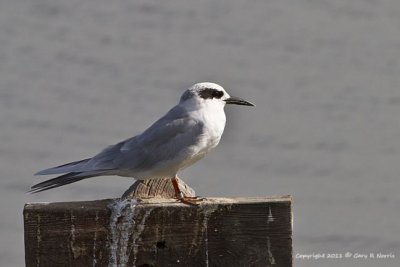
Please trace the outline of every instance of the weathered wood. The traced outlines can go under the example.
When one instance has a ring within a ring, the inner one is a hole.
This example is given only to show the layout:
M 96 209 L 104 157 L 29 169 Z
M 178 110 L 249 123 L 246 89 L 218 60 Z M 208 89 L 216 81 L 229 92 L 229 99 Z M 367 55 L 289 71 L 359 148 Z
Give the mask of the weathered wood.
M 165 178 L 161 179 L 138 180 L 124 193 L 122 197 L 123 199 L 144 198 L 152 197 L 165 198 L 175 198 L 175 192 L 170 178 Z M 180 190 L 185 196 L 190 197 L 195 197 L 195 191 L 185 183 L 181 179 L 177 178 Z
M 287 267 L 292 266 L 292 218 L 290 197 L 276 197 L 274 198 L 208 198 L 198 206 L 191 206 L 180 203 L 172 199 L 148 199 L 139 203 L 134 200 L 107 200 L 59 203 L 38 203 L 26 204 L 24 211 L 26 266 L 54 267 L 61 266 L 209 266 L 277 266 Z

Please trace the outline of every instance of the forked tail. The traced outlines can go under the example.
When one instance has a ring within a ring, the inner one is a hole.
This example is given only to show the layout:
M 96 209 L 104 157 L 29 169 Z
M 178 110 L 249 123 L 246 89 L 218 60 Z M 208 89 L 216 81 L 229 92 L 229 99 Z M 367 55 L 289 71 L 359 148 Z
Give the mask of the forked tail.
M 90 172 L 71 172 L 45 181 L 32 186 L 31 189 L 27 192 L 32 193 L 36 193 L 44 191 L 69 184 L 88 178 L 102 175 L 106 175 L 106 171 L 92 171 Z

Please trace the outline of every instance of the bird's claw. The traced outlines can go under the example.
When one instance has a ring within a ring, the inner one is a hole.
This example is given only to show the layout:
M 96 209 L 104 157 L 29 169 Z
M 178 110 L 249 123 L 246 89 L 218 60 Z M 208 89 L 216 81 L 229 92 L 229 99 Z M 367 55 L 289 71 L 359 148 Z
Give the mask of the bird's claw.
M 182 203 L 195 206 L 198 206 L 200 202 L 204 201 L 207 198 L 197 197 L 188 197 L 184 196 L 182 197 L 177 199 L 177 201 L 180 201 Z

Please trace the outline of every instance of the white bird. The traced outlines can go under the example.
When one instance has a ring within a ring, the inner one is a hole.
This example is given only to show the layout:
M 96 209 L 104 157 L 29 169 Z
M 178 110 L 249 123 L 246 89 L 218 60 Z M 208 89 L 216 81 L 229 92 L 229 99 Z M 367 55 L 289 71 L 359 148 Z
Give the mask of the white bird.
M 178 199 L 182 201 L 186 199 L 180 191 L 176 180 L 178 172 L 193 164 L 202 158 L 212 149 L 218 145 L 224 130 L 226 119 L 224 110 L 225 104 L 232 104 L 254 106 L 254 104 L 237 97 L 230 96 L 219 84 L 204 82 L 195 84 L 186 90 L 181 97 L 179 103 L 142 133 L 106 148 L 94 157 L 43 170 L 34 175 L 65 174 L 32 186 L 30 192 L 34 193 L 43 191 L 76 182 L 91 177 L 109 175 L 115 175 L 135 178 L 140 180 L 162 178 L 170 178 L 174 186 Z

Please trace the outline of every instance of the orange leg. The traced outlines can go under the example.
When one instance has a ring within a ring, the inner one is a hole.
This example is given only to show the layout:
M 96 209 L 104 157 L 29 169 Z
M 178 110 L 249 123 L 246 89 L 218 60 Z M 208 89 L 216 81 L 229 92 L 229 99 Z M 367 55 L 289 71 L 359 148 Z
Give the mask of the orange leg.
M 199 205 L 198 202 L 200 202 L 204 200 L 204 198 L 192 197 L 188 197 L 184 195 L 181 191 L 179 187 L 178 181 L 176 178 L 178 177 L 170 178 L 173 185 L 175 192 L 177 200 L 183 203 L 191 205 Z
M 173 185 L 175 191 L 176 197 L 178 200 L 184 198 L 184 196 L 179 187 L 178 181 L 175 176 L 174 178 L 171 178 L 171 181 Z

